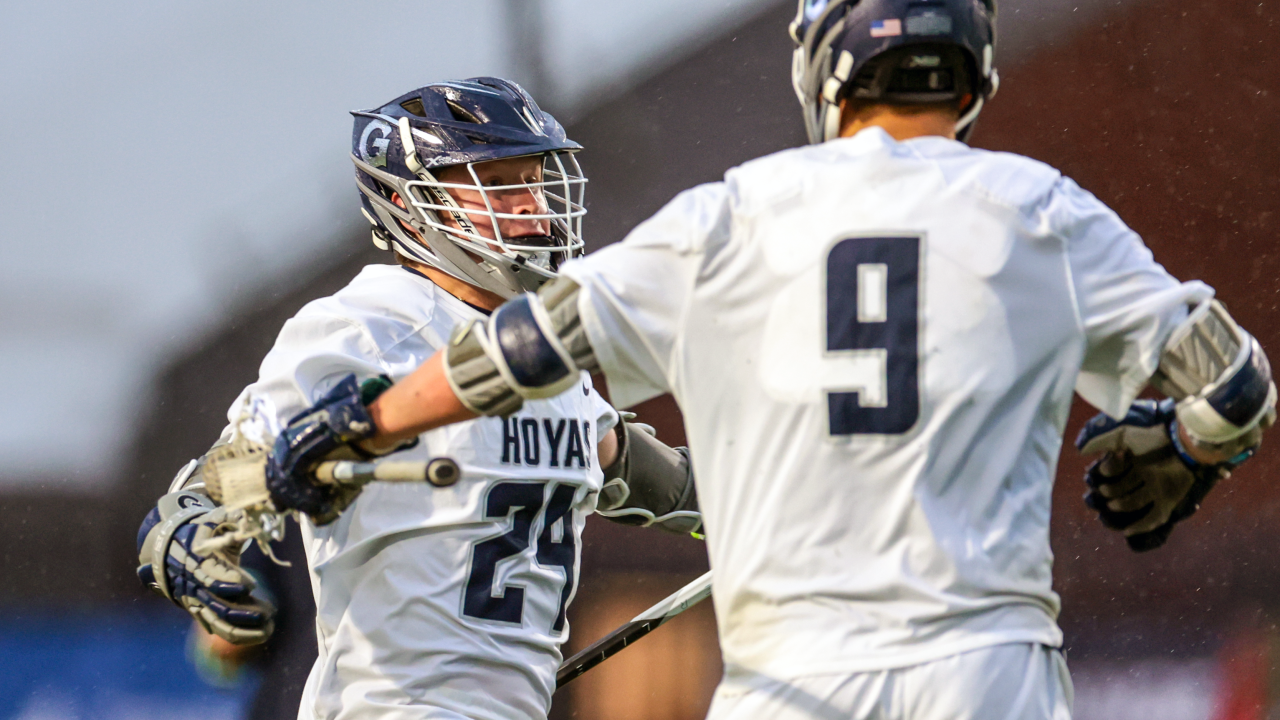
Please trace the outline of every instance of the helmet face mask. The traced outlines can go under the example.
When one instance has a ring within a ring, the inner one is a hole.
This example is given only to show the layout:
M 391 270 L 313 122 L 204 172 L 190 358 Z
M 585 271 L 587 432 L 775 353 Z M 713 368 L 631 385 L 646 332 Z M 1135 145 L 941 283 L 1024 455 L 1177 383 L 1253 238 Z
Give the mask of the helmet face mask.
M 580 225 L 586 212 L 583 202 L 586 180 L 572 152 L 553 152 L 540 156 L 540 177 L 510 184 L 494 185 L 483 182 L 477 171 L 477 162 L 462 166 L 471 182 L 445 182 L 438 179 L 405 182 L 406 200 L 417 212 L 419 223 L 446 235 L 466 250 L 495 263 L 523 265 L 547 271 L 551 278 L 562 262 L 585 252 Z M 517 222 L 521 224 L 534 223 L 546 228 L 545 232 L 506 236 L 502 228 Z M 534 211 L 521 213 L 504 212 L 510 196 L 526 198 L 524 204 L 534 203 Z M 460 198 L 475 198 L 460 202 Z
M 505 298 L 534 289 L 553 278 L 563 261 L 583 254 L 582 224 L 586 180 L 574 155 L 581 147 L 566 138 L 562 127 L 516 84 L 494 77 L 424 86 L 375 110 L 356 112 L 352 154 L 366 218 L 372 223 L 374 244 Z M 538 172 L 510 172 L 519 165 Z
M 961 111 L 956 127 L 957 138 L 966 141 L 981 109 L 998 88 L 998 75 L 992 65 L 995 40 L 995 0 L 799 0 L 798 12 L 789 29 L 796 45 L 792 67 L 793 86 L 801 103 L 810 143 L 819 143 L 840 136 L 841 102 L 850 98 L 860 101 L 904 105 L 953 101 L 958 104 L 967 93 L 971 98 Z M 913 68 L 915 60 L 930 61 Z

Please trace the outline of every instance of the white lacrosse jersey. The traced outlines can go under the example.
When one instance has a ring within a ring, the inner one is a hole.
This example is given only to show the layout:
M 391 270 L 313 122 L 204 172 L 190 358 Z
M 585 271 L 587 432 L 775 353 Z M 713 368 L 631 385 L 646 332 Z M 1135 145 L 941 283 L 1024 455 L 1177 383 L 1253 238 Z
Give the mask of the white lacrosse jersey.
M 546 717 L 568 627 L 564 614 L 577 586 L 582 528 L 603 482 L 596 451 L 598 438 L 617 422 L 617 414 L 594 389 L 585 371 L 579 384 L 556 398 L 528 402 L 510 418 L 483 418 L 424 433 L 416 447 L 390 455 L 398 461 L 448 456 L 460 463 L 463 478 L 452 487 L 374 482 L 333 524 L 319 528 L 304 520 L 303 532 L 316 603 L 319 656 L 305 687 L 300 720 L 419 720 L 442 718 L 502 719 Z M 361 380 L 383 374 L 398 380 L 408 375 L 445 344 L 455 326 L 484 316 L 422 276 L 398 266 L 371 265 L 336 295 L 311 302 L 285 324 L 274 347 L 262 362 L 259 381 L 248 387 L 228 414 L 233 425 L 246 406 L 275 433 L 350 372 Z
M 1051 488 L 1073 390 L 1112 416 L 1121 416 L 1155 371 L 1164 339 L 1211 288 L 1174 280 L 1111 210 L 1050 167 L 1017 155 L 982 151 L 935 136 L 899 142 L 873 127 L 851 137 L 770 155 L 729 171 L 723 181 L 688 190 L 618 244 L 566 265 L 562 273 L 580 283 L 583 323 L 619 408 L 671 391 L 684 415 L 714 576 L 713 594 L 726 664 L 779 678 L 906 666 L 985 646 L 1011 642 L 1061 643 L 1049 537 Z

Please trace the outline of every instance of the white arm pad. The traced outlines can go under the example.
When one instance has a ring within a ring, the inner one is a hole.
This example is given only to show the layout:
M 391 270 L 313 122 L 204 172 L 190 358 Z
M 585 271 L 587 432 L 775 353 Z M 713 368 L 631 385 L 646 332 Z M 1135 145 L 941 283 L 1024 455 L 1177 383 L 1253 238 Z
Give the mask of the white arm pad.
M 1152 383 L 1159 390 L 1177 401 L 1176 413 L 1178 421 L 1196 441 L 1211 444 L 1228 443 L 1248 433 L 1275 411 L 1276 391 L 1267 357 L 1258 342 L 1236 323 L 1220 302 L 1211 299 L 1197 306 L 1169 338 Z
M 515 297 L 500 307 L 486 320 L 458 327 L 445 349 L 444 362 L 445 375 L 455 395 L 468 409 L 481 415 L 509 415 L 520 409 L 524 400 L 554 397 L 576 384 L 580 370 L 595 370 L 596 362 L 577 312 L 578 286 L 566 278 L 558 278 L 543 286 L 537 295 L 529 293 Z

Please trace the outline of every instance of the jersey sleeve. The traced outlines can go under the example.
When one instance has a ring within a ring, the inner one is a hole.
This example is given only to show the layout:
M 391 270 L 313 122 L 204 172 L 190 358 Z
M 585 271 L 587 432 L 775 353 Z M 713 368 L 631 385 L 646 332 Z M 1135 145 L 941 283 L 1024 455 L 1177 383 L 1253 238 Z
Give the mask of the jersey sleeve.
M 387 373 L 376 344 L 364 327 L 353 321 L 339 316 L 305 312 L 285 323 L 273 347 L 260 366 L 259 379 L 244 390 L 228 411 L 229 426 L 223 433 L 224 438 L 237 431 L 262 436 L 253 440 L 259 441 L 276 436 L 291 418 L 309 407 L 344 376 L 352 372 L 361 380 Z
M 681 193 L 654 216 L 635 228 L 622 242 L 565 265 L 560 272 L 580 285 L 579 311 L 593 349 L 609 385 L 611 400 L 622 409 L 673 390 L 675 357 L 679 345 L 683 316 L 708 250 L 728 241 L 730 218 L 728 193 L 723 182 L 699 186 Z
M 596 419 L 597 437 L 603 437 L 605 433 L 617 426 L 620 420 L 620 416 L 617 410 L 597 392 L 593 391 L 591 395 Z
M 1071 180 L 1062 178 L 1049 196 L 1045 217 L 1067 244 L 1068 263 L 1087 347 L 1075 389 L 1083 399 L 1112 417 L 1122 417 L 1155 372 L 1167 338 L 1188 315 L 1189 308 L 1213 296 L 1213 289 L 1199 281 L 1179 282 L 1156 262 L 1137 234 L 1130 230 L 1111 209 Z

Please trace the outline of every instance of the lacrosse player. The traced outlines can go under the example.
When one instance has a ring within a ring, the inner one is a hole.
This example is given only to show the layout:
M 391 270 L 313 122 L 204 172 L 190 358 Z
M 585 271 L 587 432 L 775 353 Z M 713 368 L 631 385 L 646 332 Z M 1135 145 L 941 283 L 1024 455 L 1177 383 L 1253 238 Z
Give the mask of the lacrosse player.
M 620 407 L 671 391 L 683 410 L 704 511 L 725 672 L 710 718 L 1066 719 L 1073 695 L 1063 659 L 1049 538 L 1051 488 L 1073 391 L 1105 413 L 1089 423 L 1077 442 L 1086 453 L 1106 453 L 1088 472 L 1089 504 L 1138 551 L 1157 547 L 1218 481 L 1252 454 L 1274 418 L 1276 392 L 1264 351 L 1200 282 L 1175 281 L 1110 209 L 1052 168 L 1021 156 L 970 149 L 964 142 L 995 89 L 995 0 L 802 0 L 790 33 L 797 44 L 792 74 L 811 143 L 730 169 L 723 181 L 688 190 L 618 244 L 563 266 L 559 280 L 508 302 L 482 323 L 462 327 L 445 350 L 370 405 L 371 428 L 334 443 L 379 446 L 464 417 L 509 413 L 521 401 L 561 392 L 585 368 L 601 368 Z M 312 482 L 296 454 L 278 446 L 269 462 L 302 488 Z M 1160 402 L 1135 399 L 1149 384 L 1169 398 Z
M 319 656 L 304 691 L 298 718 L 545 718 L 567 632 L 566 609 L 576 589 L 584 517 L 595 509 L 618 521 L 689 533 L 700 525 L 687 456 L 621 419 L 583 373 L 535 402 L 504 404 L 504 417 L 482 418 L 348 456 L 365 458 L 394 453 L 397 461 L 448 456 L 462 465 L 462 479 L 451 486 L 372 483 L 359 492 L 288 483 L 289 473 L 269 466 L 264 479 L 273 510 L 299 510 L 317 609 Z M 275 444 L 304 458 L 330 454 L 332 437 L 354 438 L 367 423 L 365 406 L 395 379 L 403 378 L 443 347 L 455 328 L 482 321 L 506 299 L 541 288 L 568 259 L 582 254 L 583 176 L 574 157 L 580 147 L 516 84 L 491 77 L 427 85 L 374 110 L 355 112 L 352 158 L 375 245 L 394 252 L 398 265 L 370 265 L 336 295 L 311 302 L 286 324 L 259 375 L 232 407 L 219 449 L 244 443 Z M 273 608 L 252 594 L 253 582 L 239 567 L 235 507 L 216 507 L 204 483 L 211 469 L 195 460 L 178 477 L 139 531 L 140 576 L 219 636 L 236 643 L 259 643 L 271 633 Z

